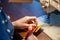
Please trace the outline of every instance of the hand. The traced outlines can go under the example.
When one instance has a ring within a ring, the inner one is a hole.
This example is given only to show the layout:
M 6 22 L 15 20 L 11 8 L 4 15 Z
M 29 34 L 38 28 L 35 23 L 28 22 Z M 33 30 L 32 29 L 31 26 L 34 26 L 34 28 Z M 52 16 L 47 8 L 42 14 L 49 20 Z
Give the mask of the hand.
M 12 23 L 15 29 L 16 28 L 21 29 L 28 28 L 30 25 L 35 26 L 36 26 L 37 23 L 36 18 L 35 16 L 26 16 L 13 22 Z M 32 19 L 34 22 L 35 23 L 28 23 L 31 22 Z

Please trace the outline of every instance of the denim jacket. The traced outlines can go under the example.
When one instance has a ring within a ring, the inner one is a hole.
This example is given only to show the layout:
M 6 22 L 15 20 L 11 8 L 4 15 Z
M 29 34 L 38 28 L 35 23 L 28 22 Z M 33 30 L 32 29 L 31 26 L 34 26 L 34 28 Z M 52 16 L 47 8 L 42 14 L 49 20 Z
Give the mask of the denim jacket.
M 0 40 L 9 40 L 13 39 L 13 36 L 14 28 L 11 23 L 11 22 L 8 18 L 8 17 L 5 13 L 2 7 L 0 7 Z

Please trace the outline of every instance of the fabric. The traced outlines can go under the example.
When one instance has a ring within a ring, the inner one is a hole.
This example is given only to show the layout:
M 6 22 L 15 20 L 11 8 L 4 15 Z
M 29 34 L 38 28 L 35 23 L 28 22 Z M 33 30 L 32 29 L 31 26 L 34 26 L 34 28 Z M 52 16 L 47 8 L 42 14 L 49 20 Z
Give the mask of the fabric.
M 5 13 L 2 7 L 0 7 L 0 40 L 10 40 L 14 37 L 13 36 L 14 29 L 9 19 L 8 18 L 8 17 Z

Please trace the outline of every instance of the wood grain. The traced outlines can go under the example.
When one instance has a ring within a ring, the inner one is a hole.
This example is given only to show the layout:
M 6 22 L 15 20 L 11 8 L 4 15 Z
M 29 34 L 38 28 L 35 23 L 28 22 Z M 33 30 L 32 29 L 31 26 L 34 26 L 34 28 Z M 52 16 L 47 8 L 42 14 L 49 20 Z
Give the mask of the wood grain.
M 9 0 L 9 2 L 32 2 L 32 0 Z

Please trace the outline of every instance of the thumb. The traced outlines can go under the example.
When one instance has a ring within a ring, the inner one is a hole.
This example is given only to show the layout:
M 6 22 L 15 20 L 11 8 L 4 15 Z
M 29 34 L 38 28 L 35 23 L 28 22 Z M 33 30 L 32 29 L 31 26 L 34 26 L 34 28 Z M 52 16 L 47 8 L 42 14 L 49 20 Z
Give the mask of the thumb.
M 36 24 L 30 24 L 28 28 L 28 30 L 32 30 L 32 27 L 36 27 Z

